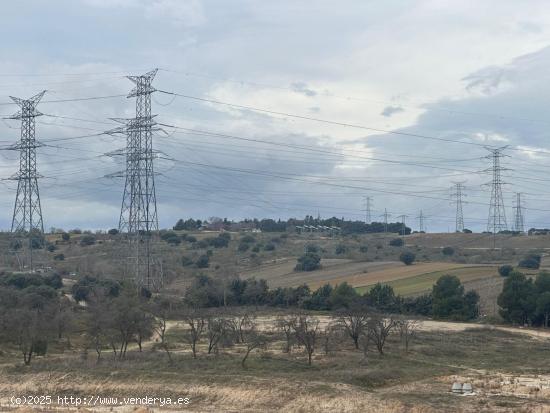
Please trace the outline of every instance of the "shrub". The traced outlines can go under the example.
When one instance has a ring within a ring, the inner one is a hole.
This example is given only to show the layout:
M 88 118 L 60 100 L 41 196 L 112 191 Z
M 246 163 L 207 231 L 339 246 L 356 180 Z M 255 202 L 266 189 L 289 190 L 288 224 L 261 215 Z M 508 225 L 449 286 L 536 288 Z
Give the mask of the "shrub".
M 207 244 L 216 248 L 222 248 L 227 247 L 229 243 L 229 239 L 225 236 L 225 233 L 217 237 L 213 238 L 208 238 L 205 240 L 209 243 Z
M 197 260 L 196 262 L 196 266 L 199 268 L 208 268 L 209 266 L 209 256 L 207 255 L 201 255 Z
M 498 273 L 503 277 L 507 277 L 513 270 L 513 266 L 509 265 L 503 265 L 498 268 Z
M 260 245 L 256 245 L 252 248 L 252 252 L 258 253 L 259 251 L 260 253 Z
M 187 256 L 183 256 L 181 260 L 183 266 L 189 266 L 193 264 L 193 260 L 189 257 Z
M 119 233 L 118 229 L 114 228 L 110 229 L 109 228 L 108 234 L 111 235 L 117 235 Z
M 368 251 L 368 246 L 366 245 L 362 245 L 361 247 L 360 245 L 359 251 L 362 253 L 367 253 Z
M 62 240 L 67 241 L 69 241 L 71 237 L 70 234 L 65 232 L 65 233 L 62 234 Z
M 414 262 L 416 258 L 415 254 L 409 251 L 404 251 L 406 252 L 401 253 L 399 257 L 400 261 L 401 261 L 406 265 L 410 265 Z
M 271 251 L 275 250 L 276 247 L 275 246 L 273 243 L 269 243 L 265 245 L 264 250 L 267 251 Z
M 447 246 L 442 249 L 442 254 L 447 256 L 451 256 L 454 255 L 455 251 L 453 247 Z
M 541 261 L 541 256 L 536 254 L 532 254 L 527 256 L 523 259 L 519 261 L 518 266 L 518 267 L 530 269 L 539 269 Z
M 241 252 L 246 252 L 250 247 L 250 245 L 241 241 L 241 242 L 238 247 L 238 251 Z
M 320 268 L 320 264 L 321 258 L 317 253 L 307 252 L 298 258 L 297 266 L 296 264 L 295 269 L 297 271 L 312 271 Z
M 66 258 L 65 257 L 63 253 L 58 254 L 54 255 L 54 260 L 62 261 Z
M 251 235 L 245 235 L 245 236 L 241 238 L 240 242 L 243 243 L 253 243 L 255 242 L 255 238 Z
M 46 251 L 53 252 L 57 249 L 55 245 L 53 244 L 48 244 L 46 249 L 48 250 Z
M 96 241 L 96 240 L 95 236 L 90 234 L 91 235 L 86 235 L 82 237 L 80 241 L 80 245 L 85 246 L 94 245 Z
M 399 238 L 395 238 L 391 240 L 390 239 L 389 245 L 391 246 L 400 247 L 404 245 L 404 243 L 403 239 Z
M 198 241 L 197 240 L 195 236 L 189 235 L 185 238 L 186 241 L 190 243 L 194 243 Z
M 335 253 L 338 255 L 345 254 L 347 250 L 346 246 L 343 244 L 338 244 L 335 249 Z

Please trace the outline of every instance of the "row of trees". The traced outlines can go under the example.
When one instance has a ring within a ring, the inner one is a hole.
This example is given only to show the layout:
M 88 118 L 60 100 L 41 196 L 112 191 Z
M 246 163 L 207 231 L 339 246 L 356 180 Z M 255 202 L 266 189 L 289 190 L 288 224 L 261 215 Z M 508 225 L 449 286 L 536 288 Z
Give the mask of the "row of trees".
M 506 278 L 504 282 L 503 289 L 497 300 L 498 305 L 501 307 L 500 314 L 507 321 L 515 324 L 526 325 L 540 325 L 549 326 L 550 318 L 550 273 L 543 271 L 538 274 L 534 280 L 517 271 L 512 271 Z

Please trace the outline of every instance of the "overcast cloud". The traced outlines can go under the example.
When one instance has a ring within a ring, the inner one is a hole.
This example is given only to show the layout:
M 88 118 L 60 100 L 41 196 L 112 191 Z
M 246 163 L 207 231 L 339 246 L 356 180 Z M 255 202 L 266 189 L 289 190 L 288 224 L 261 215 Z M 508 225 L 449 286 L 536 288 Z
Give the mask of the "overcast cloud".
M 532 151 L 550 150 L 548 130 L 550 43 L 550 9 L 545 1 L 416 1 L 367 2 L 363 1 L 258 1 L 94 0 L 42 2 L 26 0 L 4 4 L 1 31 L 3 58 L 0 63 L 0 112 L 4 118 L 16 112 L 8 96 L 29 97 L 47 88 L 40 110 L 47 115 L 37 119 L 37 138 L 47 140 L 95 134 L 116 126 L 109 118 L 134 116 L 134 101 L 123 97 L 63 103 L 47 103 L 51 100 L 127 94 L 133 85 L 123 76 L 160 68 L 154 84 L 160 90 L 331 121 L 337 124 L 288 117 L 155 93 L 152 106 L 160 123 L 222 134 L 218 137 L 167 128 L 155 137 L 155 147 L 163 153 L 156 165 L 160 225 L 167 228 L 179 218 L 301 217 L 307 214 L 363 219 L 364 197 L 372 195 L 376 217 L 386 208 L 395 216 L 406 214 L 414 229 L 421 208 L 430 231 L 454 230 L 454 212 L 449 198 L 451 182 L 465 181 L 468 204 L 464 206 L 465 226 L 483 231 L 488 212 L 489 191 L 483 184 L 490 181 L 488 153 L 481 145 L 508 146 L 504 176 L 508 221 L 511 225 L 513 192 L 525 193 L 527 226 L 550 226 L 549 155 Z M 105 135 L 48 142 L 39 152 L 40 187 L 46 227 L 110 228 L 117 225 L 124 180 L 104 177 L 122 170 L 124 160 L 101 155 L 124 146 L 124 138 Z M 5 179 L 0 189 L 0 228 L 10 228 L 16 183 Z M 18 153 L 2 150 L 1 178 L 8 178 L 18 170 Z M 18 122 L 5 119 L 0 125 L 3 147 L 19 139 Z M 381 132 L 389 130 L 469 143 L 465 144 Z M 341 124 L 363 125 L 367 128 L 346 127 Z

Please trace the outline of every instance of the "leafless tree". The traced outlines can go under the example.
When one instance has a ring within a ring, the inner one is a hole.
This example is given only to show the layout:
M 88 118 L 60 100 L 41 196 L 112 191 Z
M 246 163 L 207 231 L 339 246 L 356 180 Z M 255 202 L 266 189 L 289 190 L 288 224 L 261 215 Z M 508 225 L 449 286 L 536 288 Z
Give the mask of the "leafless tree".
M 308 364 L 312 365 L 312 356 L 315 350 L 319 332 L 319 321 L 317 318 L 304 314 L 300 314 L 296 319 L 296 321 L 293 325 L 294 332 L 297 342 L 303 345 L 308 355 Z
M 204 314 L 201 310 L 193 308 L 186 308 L 183 312 L 183 319 L 189 328 L 188 333 L 188 340 L 191 346 L 193 358 L 197 359 L 197 344 L 200 340 L 204 331 L 206 323 L 206 318 Z
M 400 336 L 402 342 L 405 347 L 405 352 L 408 353 L 409 349 L 409 345 L 411 341 L 415 338 L 417 330 L 419 325 L 417 321 L 415 320 L 402 319 L 397 321 L 397 326 L 399 330 Z
M 256 323 L 252 321 L 246 328 L 242 330 L 242 342 L 245 346 L 245 354 L 241 361 L 242 368 L 246 368 L 245 364 L 251 352 L 256 349 L 261 348 L 266 348 L 268 340 L 265 335 L 258 331 Z
M 320 332 L 320 336 L 324 351 L 325 355 L 329 355 L 336 347 L 336 343 L 340 342 L 343 335 L 343 331 L 341 326 L 337 323 L 328 323 Z
M 229 330 L 228 325 L 227 319 L 223 317 L 214 316 L 210 316 L 207 318 L 206 333 L 208 340 L 208 354 L 211 354 L 213 350 L 217 350 L 220 342 L 225 339 Z
M 384 354 L 383 349 L 387 338 L 391 332 L 396 326 L 396 320 L 392 316 L 386 317 L 381 316 L 383 315 L 375 314 L 369 318 L 368 323 L 368 336 L 375 345 L 379 353 L 382 355 Z
M 341 311 L 338 317 L 338 322 L 353 341 L 355 348 L 359 350 L 359 339 L 364 332 L 366 331 L 367 327 L 368 314 L 366 308 L 361 306 L 354 306 L 354 307 Z
M 154 317 L 152 321 L 152 327 L 159 339 L 161 348 L 166 352 L 170 364 L 173 364 L 173 360 L 169 349 L 169 345 L 167 341 L 166 335 L 169 318 L 174 314 L 174 303 L 167 299 L 159 298 L 152 303 L 151 310 Z
M 285 343 L 286 341 L 285 347 L 283 351 L 290 354 L 295 338 L 294 331 L 294 326 L 296 323 L 296 316 L 278 316 L 275 323 L 277 329 L 283 333 L 285 337 Z

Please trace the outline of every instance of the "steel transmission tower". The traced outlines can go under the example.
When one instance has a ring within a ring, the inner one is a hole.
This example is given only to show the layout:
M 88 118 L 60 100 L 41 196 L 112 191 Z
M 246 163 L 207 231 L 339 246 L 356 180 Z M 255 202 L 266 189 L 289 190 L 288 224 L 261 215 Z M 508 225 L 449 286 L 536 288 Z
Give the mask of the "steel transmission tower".
M 373 197 L 367 196 L 365 198 L 366 205 L 365 206 L 365 213 L 366 213 L 365 218 L 366 220 L 364 221 L 368 224 L 372 223 L 371 206 L 372 208 L 371 200 L 372 202 L 372 198 Z
M 464 196 L 463 190 L 464 192 L 464 182 L 454 182 L 453 192 L 451 193 L 451 197 L 453 198 L 456 205 L 455 231 L 456 232 L 463 232 L 464 228 L 463 205 L 462 197 Z
M 504 169 L 500 163 L 500 159 L 507 155 L 502 154 L 502 152 L 506 147 L 496 149 L 486 148 L 492 153 L 486 157 L 492 160 L 492 169 L 491 196 L 489 213 L 487 227 L 487 231 L 496 234 L 501 231 L 508 230 L 502 192 L 502 186 L 501 173 Z
M 417 217 L 419 220 L 419 232 L 426 232 L 425 222 L 426 216 L 424 215 L 422 210 L 421 209 L 418 217 Z
M 152 143 L 153 132 L 158 130 L 154 117 L 151 113 L 151 94 L 156 90 L 151 84 L 157 72 L 157 68 L 143 75 L 127 77 L 136 85 L 128 95 L 128 98 L 136 97 L 136 117 L 131 119 L 114 119 L 125 125 L 113 130 L 109 133 L 125 133 L 127 141 L 125 149 L 113 152 L 109 155 L 126 155 L 125 185 L 119 221 L 119 232 L 128 234 L 130 241 L 130 259 L 134 262 L 133 269 L 137 286 L 144 286 L 150 289 L 157 290 L 162 286 L 162 275 L 159 264 L 152 254 L 152 236 L 158 232 L 158 219 L 154 175 L 154 160 L 156 156 Z
M 34 234 L 40 234 L 44 232 L 38 182 L 41 177 L 37 172 L 36 159 L 36 148 L 43 145 L 35 140 L 35 118 L 43 114 L 35 109 L 46 91 L 42 92 L 26 100 L 9 96 L 13 101 L 20 106 L 20 111 L 8 118 L 21 120 L 21 135 L 20 142 L 7 148 L 11 150 L 16 150 L 20 152 L 19 171 L 8 179 L 18 181 L 17 193 L 12 218 L 11 232 L 17 236 L 28 235 L 28 263 L 30 270 L 33 270 L 32 243 Z
M 516 231 L 522 233 L 524 232 L 524 220 L 522 203 L 521 198 L 521 193 L 516 193 L 516 204 L 514 208 L 514 231 Z
M 399 216 L 396 218 L 401 218 L 401 230 L 402 236 L 405 236 L 406 228 L 405 219 L 409 216 L 404 214 Z
M 388 217 L 392 215 L 386 211 L 388 210 L 385 207 L 384 212 L 384 214 L 380 216 L 384 218 L 384 233 L 387 233 L 388 231 Z

